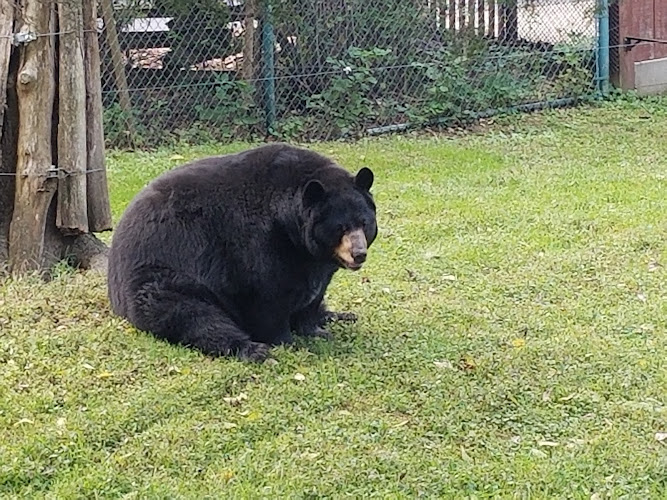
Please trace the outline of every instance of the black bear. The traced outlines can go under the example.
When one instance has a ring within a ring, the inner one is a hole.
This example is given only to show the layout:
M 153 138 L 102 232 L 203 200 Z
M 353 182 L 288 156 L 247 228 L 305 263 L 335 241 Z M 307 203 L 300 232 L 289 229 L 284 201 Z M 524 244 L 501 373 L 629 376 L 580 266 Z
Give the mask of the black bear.
M 267 357 L 271 345 L 292 342 L 291 332 L 306 336 L 330 336 L 323 326 L 330 319 L 355 319 L 353 314 L 327 311 L 322 300 L 334 273 L 341 268 L 356 270 L 364 264 L 368 249 L 377 236 L 376 207 L 370 190 L 375 174 L 364 166 L 354 176 L 330 159 L 313 151 L 275 142 L 239 153 L 199 159 L 168 171 L 152 181 L 130 203 L 115 229 L 108 262 L 108 293 L 114 313 L 129 320 L 135 327 L 172 343 L 186 345 L 213 356 L 235 356 L 244 360 L 261 361 Z

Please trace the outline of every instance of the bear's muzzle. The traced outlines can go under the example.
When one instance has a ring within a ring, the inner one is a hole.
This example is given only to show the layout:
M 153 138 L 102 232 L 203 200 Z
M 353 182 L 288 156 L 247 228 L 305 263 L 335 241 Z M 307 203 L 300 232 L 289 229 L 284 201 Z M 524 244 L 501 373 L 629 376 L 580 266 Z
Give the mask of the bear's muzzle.
M 357 229 L 343 235 L 340 243 L 336 248 L 334 253 L 336 258 L 341 264 L 345 268 L 356 271 L 361 268 L 366 259 L 367 253 L 367 241 L 364 233 L 362 229 Z

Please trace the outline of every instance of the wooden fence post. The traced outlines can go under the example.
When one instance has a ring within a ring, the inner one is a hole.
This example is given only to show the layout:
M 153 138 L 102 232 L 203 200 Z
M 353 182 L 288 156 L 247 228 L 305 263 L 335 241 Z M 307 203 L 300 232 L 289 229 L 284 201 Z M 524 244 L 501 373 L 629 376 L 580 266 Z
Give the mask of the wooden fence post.
M 58 110 L 59 115 L 58 128 L 58 170 L 59 174 L 56 225 L 64 234 L 83 234 L 88 232 L 88 216 L 86 186 L 87 155 L 86 150 L 86 81 L 84 69 L 83 44 L 83 24 L 81 0 L 65 0 L 58 3 L 59 27 L 59 77 Z
M 244 24 L 244 30 L 243 65 L 242 70 L 243 78 L 248 82 L 254 79 L 256 75 L 256 58 L 255 41 L 256 35 L 255 24 L 255 20 L 258 12 L 258 8 L 256 0 L 245 0 Z
M 13 177 L 1 174 L 13 174 L 13 161 L 4 157 L 7 153 L 0 144 L 0 266 L 7 260 L 8 244 L 9 223 L 13 209 L 13 194 L 14 186 Z M 7 37 L 0 37 L 0 138 L 3 138 L 3 131 L 5 108 L 7 104 L 7 87 L 9 76 L 9 68 L 11 53 L 11 39 Z M 7 35 L 13 32 L 14 16 L 14 7 L 12 3 L 2 1 L 0 5 L 0 34 Z
M 107 43 L 109 47 L 120 107 L 124 115 L 130 143 L 134 145 L 135 137 L 135 132 L 132 112 L 132 108 L 122 55 L 122 52 L 119 41 L 116 23 L 113 14 L 113 5 L 112 0 L 100 0 L 100 7 L 102 11 L 102 15 Z
M 83 0 L 84 54 L 86 91 L 87 149 L 87 202 L 89 231 L 94 232 L 108 231 L 112 228 L 112 224 L 105 159 L 102 93 L 101 84 L 100 53 L 97 28 L 97 17 L 96 0 Z
M 9 268 L 13 273 L 43 268 L 47 215 L 57 187 L 57 180 L 49 176 L 52 164 L 51 135 L 55 88 L 54 75 L 54 49 L 55 35 L 49 34 L 28 42 L 23 51 L 17 78 L 17 92 L 19 99 L 19 125 L 17 151 L 15 202 L 9 237 Z M 22 21 L 20 32 L 45 34 L 54 32 L 55 24 L 54 7 L 50 2 L 45 4 L 39 0 L 24 0 Z

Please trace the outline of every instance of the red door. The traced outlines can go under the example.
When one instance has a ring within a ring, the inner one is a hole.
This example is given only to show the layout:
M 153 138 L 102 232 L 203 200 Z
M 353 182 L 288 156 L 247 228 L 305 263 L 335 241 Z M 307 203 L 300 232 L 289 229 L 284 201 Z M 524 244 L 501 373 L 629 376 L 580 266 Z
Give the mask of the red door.
M 667 58 L 667 43 L 658 43 L 645 40 L 659 40 L 667 42 L 667 0 L 619 0 L 618 13 L 618 56 L 619 70 L 616 80 L 622 89 L 636 89 L 648 92 L 664 90 L 660 87 L 667 88 L 667 60 L 660 61 Z M 647 64 L 635 65 L 644 61 L 654 61 Z M 612 28 L 614 23 L 612 10 Z

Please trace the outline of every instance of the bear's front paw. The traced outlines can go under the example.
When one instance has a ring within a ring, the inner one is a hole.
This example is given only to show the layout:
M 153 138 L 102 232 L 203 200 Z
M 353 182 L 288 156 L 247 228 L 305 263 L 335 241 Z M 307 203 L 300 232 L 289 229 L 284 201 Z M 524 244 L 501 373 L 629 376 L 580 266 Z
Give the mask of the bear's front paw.
M 270 346 L 266 344 L 262 343 L 254 342 L 247 342 L 239 351 L 238 357 L 244 361 L 258 362 L 262 362 L 267 359 L 270 350 Z
M 333 340 L 333 336 L 330 332 L 323 328 L 319 327 L 315 327 L 315 328 L 308 331 L 304 333 L 305 336 L 312 337 L 322 338 L 326 340 Z

